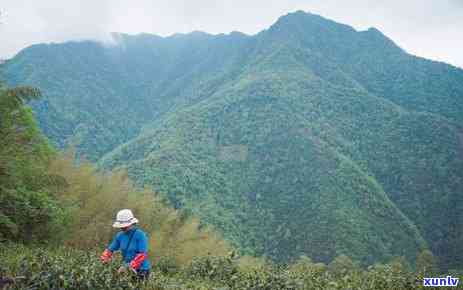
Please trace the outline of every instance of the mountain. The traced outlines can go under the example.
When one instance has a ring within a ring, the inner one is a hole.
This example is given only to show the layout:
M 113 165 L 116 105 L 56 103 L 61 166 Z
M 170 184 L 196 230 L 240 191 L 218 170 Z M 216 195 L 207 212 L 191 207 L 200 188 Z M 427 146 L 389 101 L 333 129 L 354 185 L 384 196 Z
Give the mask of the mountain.
M 244 253 L 267 256 L 278 261 L 288 261 L 305 254 L 318 261 L 328 261 L 339 254 L 346 254 L 366 264 L 400 255 L 412 261 L 420 249 L 429 247 L 439 259 L 443 268 L 463 267 L 463 231 L 463 69 L 410 55 L 376 29 L 360 31 L 313 14 L 298 11 L 284 16 L 268 29 L 252 36 L 239 33 L 212 35 L 200 32 L 162 37 L 146 34 L 134 35 L 114 34 L 116 45 L 104 45 L 90 41 L 35 45 L 24 50 L 1 67 L 5 78 L 10 85 L 25 84 L 40 87 L 45 95 L 43 100 L 31 103 L 44 133 L 57 145 L 76 144 L 79 152 L 98 162 L 102 168 L 126 168 L 137 184 L 150 186 L 167 195 L 175 206 L 194 213 L 217 228 Z

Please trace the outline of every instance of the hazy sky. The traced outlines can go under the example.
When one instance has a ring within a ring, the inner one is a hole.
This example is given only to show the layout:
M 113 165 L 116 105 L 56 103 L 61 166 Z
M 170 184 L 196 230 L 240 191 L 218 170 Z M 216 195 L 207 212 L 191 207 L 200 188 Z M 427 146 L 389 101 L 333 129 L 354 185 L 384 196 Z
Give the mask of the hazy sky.
M 302 10 L 318 14 L 342 23 L 348 24 L 359 30 L 376 27 L 410 53 L 450 63 L 463 68 L 463 0 L 353 0 L 347 1 L 335 0 L 163 0 L 0 0 L 0 58 L 9 58 L 26 46 L 41 42 L 57 42 L 75 39 L 93 39 L 108 40 L 108 32 L 124 32 L 133 34 L 141 32 L 148 32 L 164 36 L 179 32 L 189 32 L 195 30 L 200 30 L 212 33 L 225 33 L 236 31 L 253 34 L 268 27 L 277 20 L 279 16 L 298 10 Z

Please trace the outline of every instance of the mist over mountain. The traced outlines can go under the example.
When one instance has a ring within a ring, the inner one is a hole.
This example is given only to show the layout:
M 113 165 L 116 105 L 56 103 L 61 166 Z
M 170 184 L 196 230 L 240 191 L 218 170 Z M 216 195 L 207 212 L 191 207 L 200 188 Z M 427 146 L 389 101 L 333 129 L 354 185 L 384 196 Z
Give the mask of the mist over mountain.
M 418 251 L 428 247 L 438 258 L 443 268 L 463 267 L 463 90 L 463 69 L 410 55 L 375 28 L 360 31 L 313 14 L 298 11 L 281 17 L 273 26 L 253 36 L 238 33 L 212 35 L 200 32 L 163 37 L 146 34 L 134 35 L 114 34 L 117 44 L 109 46 L 90 41 L 33 45 L 2 65 L 3 76 L 10 85 L 26 84 L 41 88 L 44 98 L 31 104 L 43 132 L 59 147 L 74 143 L 80 153 L 99 163 L 102 168 L 125 168 L 138 184 L 149 186 L 166 195 L 175 206 L 196 215 L 219 230 L 244 253 L 267 256 L 277 261 L 290 261 L 304 254 L 324 263 L 343 253 L 366 264 L 402 255 L 413 262 Z

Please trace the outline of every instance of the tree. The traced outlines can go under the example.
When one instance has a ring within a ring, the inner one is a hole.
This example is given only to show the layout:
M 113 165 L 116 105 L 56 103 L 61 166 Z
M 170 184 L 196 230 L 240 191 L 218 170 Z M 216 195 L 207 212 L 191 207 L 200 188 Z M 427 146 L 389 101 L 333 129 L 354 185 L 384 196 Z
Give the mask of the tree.
M 416 261 L 416 271 L 423 274 L 428 275 L 436 274 L 438 270 L 436 258 L 434 256 L 431 251 L 427 250 L 422 250 L 418 255 Z
M 349 257 L 345 255 L 341 255 L 337 257 L 328 265 L 328 271 L 335 276 L 340 276 L 359 270 L 359 266 Z
M 39 90 L 31 87 L 25 87 L 7 88 L 0 83 L 0 143 L 0 230 L 2 237 L 11 240 L 19 240 L 24 242 L 33 241 L 41 241 L 48 237 L 52 232 L 51 228 L 54 223 L 54 218 L 58 216 L 59 210 L 48 190 L 49 179 L 46 173 L 46 167 L 49 159 L 53 154 L 53 150 L 49 145 L 47 140 L 40 132 L 30 109 L 25 103 L 40 96 Z

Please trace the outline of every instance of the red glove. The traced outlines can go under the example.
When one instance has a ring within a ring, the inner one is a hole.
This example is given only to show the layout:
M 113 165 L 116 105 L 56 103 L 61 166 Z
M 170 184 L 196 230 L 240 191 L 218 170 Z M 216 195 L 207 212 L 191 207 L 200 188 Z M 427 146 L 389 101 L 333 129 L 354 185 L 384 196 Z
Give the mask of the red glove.
M 112 252 L 108 249 L 105 249 L 101 256 L 100 255 L 100 259 L 103 263 L 107 263 L 111 260 L 112 256 Z
M 147 257 L 147 254 L 145 253 L 140 253 L 136 255 L 130 263 L 130 267 L 135 270 L 136 270 L 140 267 L 143 262 Z

